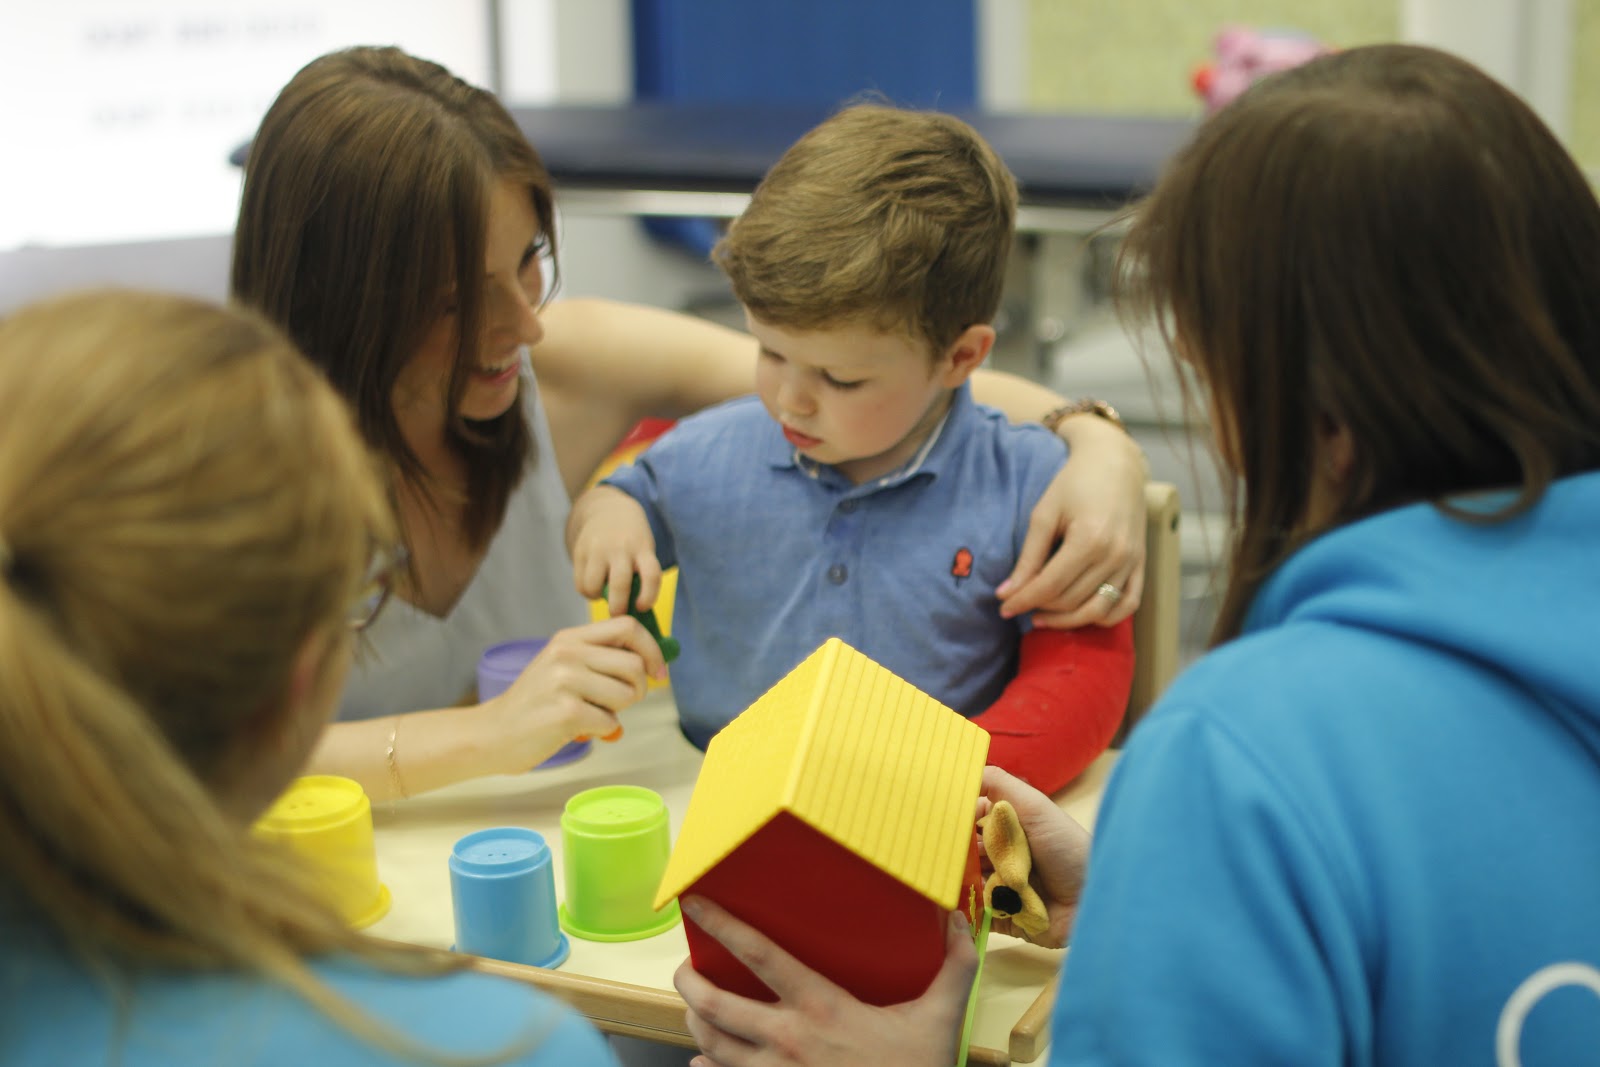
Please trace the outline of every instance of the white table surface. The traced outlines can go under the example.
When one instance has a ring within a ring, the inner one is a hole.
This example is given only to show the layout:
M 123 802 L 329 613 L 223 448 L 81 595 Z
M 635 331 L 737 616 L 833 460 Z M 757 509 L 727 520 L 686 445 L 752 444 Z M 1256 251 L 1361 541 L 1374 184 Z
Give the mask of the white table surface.
M 620 715 L 625 735 L 615 743 L 596 742 L 588 757 L 559 768 L 473 780 L 404 801 L 373 806 L 379 877 L 393 894 L 392 910 L 367 932 L 403 942 L 448 948 L 454 939 L 447 859 L 454 843 L 468 832 L 496 826 L 521 826 L 540 832 L 551 847 L 558 899 L 562 894 L 559 816 L 568 797 L 593 786 L 625 783 L 649 787 L 666 798 L 675 842 L 702 757 L 679 733 L 669 689 L 660 689 Z M 1007 1050 L 1012 1029 L 1059 967 L 1062 954 L 997 934 L 990 939 L 972 1044 Z M 669 991 L 673 972 L 688 955 L 682 923 L 667 932 L 638 942 L 598 943 L 571 937 L 571 957 L 559 968 L 562 972 Z M 1065 810 L 1091 826 L 1114 756 L 1106 755 L 1055 799 Z

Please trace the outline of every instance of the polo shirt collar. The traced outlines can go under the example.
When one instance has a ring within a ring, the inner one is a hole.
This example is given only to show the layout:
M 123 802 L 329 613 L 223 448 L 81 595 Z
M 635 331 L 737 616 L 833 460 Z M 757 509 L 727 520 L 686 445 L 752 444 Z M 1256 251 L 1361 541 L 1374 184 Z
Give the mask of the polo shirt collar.
M 950 407 L 916 454 L 900 467 L 877 479 L 856 487 L 865 492 L 897 484 L 919 474 L 936 479 L 953 456 L 959 455 L 979 416 L 970 392 L 970 383 L 963 383 L 953 391 Z M 776 423 L 772 422 L 762 438 L 761 447 L 762 459 L 773 469 L 796 469 L 815 479 L 822 478 L 844 480 L 834 467 L 808 460 L 784 438 Z

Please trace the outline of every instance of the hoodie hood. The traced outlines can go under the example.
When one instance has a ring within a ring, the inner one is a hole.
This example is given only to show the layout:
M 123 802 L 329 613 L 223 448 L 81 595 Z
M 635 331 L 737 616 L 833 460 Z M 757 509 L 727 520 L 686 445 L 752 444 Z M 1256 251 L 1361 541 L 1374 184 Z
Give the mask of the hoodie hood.
M 1600 473 L 1589 473 L 1558 480 L 1532 509 L 1512 519 L 1474 523 L 1450 516 L 1427 504 L 1408 506 L 1363 520 L 1323 535 L 1294 555 L 1264 584 L 1244 624 L 1246 634 L 1292 622 L 1317 621 L 1362 628 L 1476 661 L 1519 681 L 1568 724 L 1600 759 L 1600 587 Z M 1482 495 L 1460 501 L 1462 507 L 1489 515 L 1515 498 L 1507 493 Z

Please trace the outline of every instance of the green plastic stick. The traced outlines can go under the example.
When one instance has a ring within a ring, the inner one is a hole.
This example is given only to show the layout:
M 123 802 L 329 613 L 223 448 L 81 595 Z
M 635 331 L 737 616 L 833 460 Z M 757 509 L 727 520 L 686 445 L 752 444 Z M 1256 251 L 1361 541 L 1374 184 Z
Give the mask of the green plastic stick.
M 992 919 L 992 911 L 984 906 L 974 941 L 978 957 L 978 968 L 975 974 L 967 1006 L 958 1049 L 957 1067 L 966 1067 L 972 1032 L 983 974 L 987 945 Z
M 681 649 L 680 643 L 674 638 L 662 634 L 653 609 L 638 610 L 636 606 L 641 587 L 641 580 L 639 574 L 633 574 L 630 592 L 628 613 L 640 622 L 658 645 L 665 661 L 669 663 L 676 659 Z M 602 588 L 601 598 L 608 598 L 608 584 Z

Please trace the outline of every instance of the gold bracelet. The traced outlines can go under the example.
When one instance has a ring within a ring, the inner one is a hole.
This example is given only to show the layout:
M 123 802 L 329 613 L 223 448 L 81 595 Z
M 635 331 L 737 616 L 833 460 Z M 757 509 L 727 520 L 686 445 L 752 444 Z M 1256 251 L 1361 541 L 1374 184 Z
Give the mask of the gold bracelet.
M 396 753 L 396 744 L 398 733 L 399 717 L 395 716 L 391 721 L 391 730 L 388 738 L 385 756 L 386 762 L 392 783 L 398 796 L 403 799 L 408 798 L 408 793 L 403 783 L 399 770 Z
M 1092 414 L 1111 423 L 1126 433 L 1127 427 L 1118 412 L 1108 402 L 1090 397 L 1083 397 L 1060 406 L 1045 414 L 1039 421 L 1053 433 L 1058 433 L 1058 428 L 1061 422 L 1071 416 L 1083 414 Z

